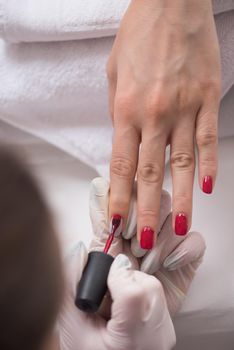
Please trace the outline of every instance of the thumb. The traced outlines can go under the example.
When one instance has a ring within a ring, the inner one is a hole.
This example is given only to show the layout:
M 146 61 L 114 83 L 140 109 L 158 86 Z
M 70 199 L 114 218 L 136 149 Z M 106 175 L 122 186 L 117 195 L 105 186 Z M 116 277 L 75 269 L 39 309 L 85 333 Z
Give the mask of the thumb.
M 108 279 L 108 285 L 113 301 L 112 314 L 112 318 L 119 321 L 123 326 L 123 322 L 125 322 L 125 330 L 128 328 L 132 328 L 134 323 L 141 323 L 152 318 L 154 319 L 154 323 L 160 323 L 163 314 L 166 306 L 166 302 L 161 284 L 155 277 L 136 270 L 131 270 L 131 263 L 127 256 L 119 254 L 112 265 Z M 156 315 L 153 315 L 152 312 L 156 304 L 160 305 L 160 308 L 158 305 Z
M 137 279 L 135 279 L 135 273 L 140 271 L 135 271 L 131 269 L 131 263 L 128 257 L 123 254 L 119 254 L 116 258 L 111 267 L 110 272 L 108 278 L 108 286 L 113 302 L 112 306 L 112 310 L 111 321 L 109 321 L 110 328 L 114 329 L 117 324 L 121 325 L 121 332 L 126 332 L 132 327 L 136 327 L 138 322 L 141 318 L 140 311 L 141 313 L 141 307 L 140 305 L 143 298 L 143 287 L 139 284 Z
M 114 262 L 112 265 L 108 278 L 108 287 L 113 301 L 111 311 L 111 319 L 107 324 L 105 340 L 106 339 L 107 348 L 117 350 L 132 349 L 132 342 L 134 342 L 133 330 L 138 331 L 140 317 L 139 316 L 140 290 L 133 279 L 133 272 L 131 269 L 131 263 L 127 256 L 121 254 L 116 257 Z
M 119 254 L 115 259 L 113 263 L 112 264 L 108 277 L 108 287 L 110 291 L 112 298 L 112 299 L 116 299 L 122 291 L 122 287 L 120 292 L 120 290 L 119 286 L 122 285 L 121 281 L 122 283 L 126 279 L 130 277 L 132 273 L 131 269 L 132 265 L 129 259 L 126 255 L 122 254 Z
M 169 349 L 175 341 L 174 329 L 169 314 L 164 293 L 160 282 L 154 276 L 150 276 L 140 271 L 132 270 L 129 259 L 120 253 L 117 257 L 111 268 L 109 275 L 108 282 L 109 289 L 113 300 L 111 320 L 107 324 L 106 344 L 112 349 L 116 349 L 120 350 L 127 349 L 134 349 L 137 343 L 139 349 L 145 349 L 149 350 L 154 348 L 157 342 L 160 349 Z M 116 347 L 112 347 L 114 343 Z

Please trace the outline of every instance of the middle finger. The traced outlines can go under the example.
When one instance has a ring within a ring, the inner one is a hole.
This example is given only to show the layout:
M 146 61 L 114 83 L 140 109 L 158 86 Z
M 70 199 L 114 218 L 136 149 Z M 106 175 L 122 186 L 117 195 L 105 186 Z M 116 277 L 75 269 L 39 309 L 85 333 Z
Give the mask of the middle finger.
M 156 239 L 155 233 L 157 230 L 159 219 L 160 200 L 161 196 L 162 186 L 164 171 L 166 140 L 166 135 L 158 132 L 150 127 L 143 129 L 142 136 L 142 143 L 140 151 L 137 174 L 138 184 L 137 206 L 138 208 L 137 233 L 138 239 L 140 242 L 141 248 L 146 249 L 151 249 L 153 246 Z

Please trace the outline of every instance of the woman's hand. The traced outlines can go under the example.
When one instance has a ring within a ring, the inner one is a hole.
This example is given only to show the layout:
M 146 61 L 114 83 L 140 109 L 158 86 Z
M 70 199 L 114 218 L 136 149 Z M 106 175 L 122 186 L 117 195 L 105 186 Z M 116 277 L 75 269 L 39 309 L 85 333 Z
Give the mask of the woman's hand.
M 192 198 L 195 162 L 194 149 L 194 136 L 198 147 L 199 157 L 199 179 L 202 190 L 206 193 L 211 193 L 215 182 L 217 166 L 217 123 L 220 95 L 220 66 L 219 49 L 210 0 L 132 0 L 130 5 L 123 19 L 110 56 L 107 67 L 109 82 L 109 91 L 110 109 L 114 126 L 114 137 L 111 164 L 111 187 L 109 212 L 110 218 L 115 214 L 120 214 L 126 224 L 134 179 L 137 172 L 137 236 L 143 248 L 151 249 L 156 239 L 155 233 L 159 226 L 159 213 L 161 192 L 164 173 L 165 152 L 166 146 L 170 144 L 170 154 L 173 183 L 173 229 L 177 235 L 185 235 L 190 228 L 192 211 Z

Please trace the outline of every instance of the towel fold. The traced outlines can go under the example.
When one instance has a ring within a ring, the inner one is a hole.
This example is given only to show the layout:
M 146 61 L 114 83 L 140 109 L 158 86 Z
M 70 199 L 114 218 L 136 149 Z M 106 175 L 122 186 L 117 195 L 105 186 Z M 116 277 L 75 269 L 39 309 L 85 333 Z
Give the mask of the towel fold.
M 51 0 L 0 0 L 0 37 L 10 42 L 62 41 L 83 39 L 110 36 L 115 34 L 121 19 L 130 1 L 126 0 Z
M 8 45 L 0 39 L 0 119 L 18 128 L 28 132 L 54 145 L 103 173 L 102 168 L 109 160 L 112 138 L 112 129 L 108 111 L 108 99 L 105 70 L 105 63 L 113 43 L 113 39 L 108 38 L 50 43 L 23 43 L 15 45 Z
M 57 41 L 74 40 L 110 36 L 114 35 L 119 27 L 119 23 L 131 0 L 48 0 L 0 0 L 0 37 L 10 42 L 26 42 Z M 214 14 L 216 14 L 234 9 L 234 0 L 213 0 L 213 4 Z

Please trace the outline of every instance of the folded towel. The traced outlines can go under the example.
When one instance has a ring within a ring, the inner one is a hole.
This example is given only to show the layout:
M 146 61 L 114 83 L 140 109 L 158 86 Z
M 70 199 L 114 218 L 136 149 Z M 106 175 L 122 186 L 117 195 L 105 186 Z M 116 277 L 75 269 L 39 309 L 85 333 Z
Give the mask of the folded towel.
M 130 0 L 62 0 L 0 0 L 0 36 L 6 40 L 12 42 L 58 41 L 84 39 L 107 36 L 113 36 L 116 32 L 120 21 L 124 13 L 130 2 Z M 213 0 L 213 4 L 214 14 L 216 14 L 234 9 L 234 0 Z
M 84 39 L 97 37 L 110 36 L 115 34 L 121 18 L 127 7 L 130 1 L 126 0 L 61 0 L 0 0 L 0 36 L 6 40 L 12 42 L 58 41 Z
M 108 110 L 108 102 L 105 69 L 105 63 L 114 39 L 103 38 L 97 39 L 51 43 L 23 43 L 15 45 L 8 45 L 0 39 L 0 119 L 16 127 L 26 131 L 58 147 L 96 169 L 102 169 L 103 164 L 105 165 L 109 158 L 112 139 L 112 130 Z
M 113 43 L 114 37 L 50 43 L 31 43 L 7 44 L 0 39 L 0 119 L 19 128 L 39 137 L 48 142 L 60 148 L 96 169 L 101 174 L 105 175 L 110 156 L 112 139 L 112 129 L 108 111 L 107 84 L 105 72 L 105 64 Z M 223 97 L 234 83 L 234 10 L 216 16 L 216 23 L 221 49 L 223 73 Z M 229 119 L 230 124 L 225 128 L 229 133 L 234 132 L 233 118 Z

